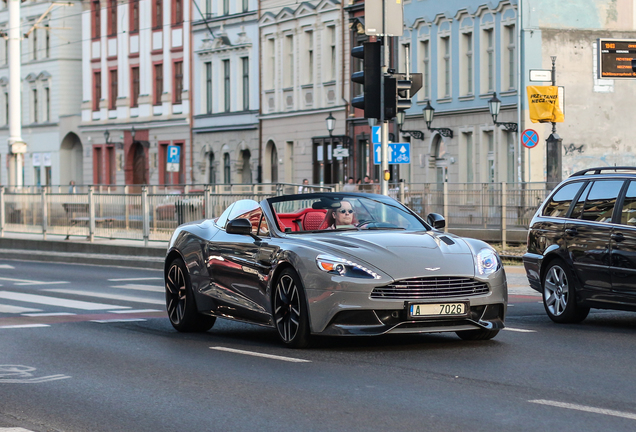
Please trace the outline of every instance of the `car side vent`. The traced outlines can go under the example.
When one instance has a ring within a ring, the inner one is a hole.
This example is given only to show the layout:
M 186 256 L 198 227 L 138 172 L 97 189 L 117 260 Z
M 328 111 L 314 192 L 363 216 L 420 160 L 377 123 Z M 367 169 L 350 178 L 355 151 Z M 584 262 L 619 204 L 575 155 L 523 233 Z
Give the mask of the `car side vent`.
M 445 236 L 441 236 L 440 239 L 445 243 L 448 245 L 452 245 L 456 243 L 451 239 L 450 238 Z

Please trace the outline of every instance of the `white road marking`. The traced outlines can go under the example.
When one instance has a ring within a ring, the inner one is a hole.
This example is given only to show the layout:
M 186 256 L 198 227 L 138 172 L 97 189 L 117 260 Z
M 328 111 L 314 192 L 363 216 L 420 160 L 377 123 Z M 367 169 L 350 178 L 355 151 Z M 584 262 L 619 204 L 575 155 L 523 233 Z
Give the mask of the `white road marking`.
M 162 286 L 150 285 L 130 284 L 127 284 L 125 285 L 121 285 L 111 286 L 111 288 L 116 288 L 132 290 L 144 291 L 159 292 L 164 293 L 166 289 Z
M 51 281 L 47 282 L 43 281 L 39 281 L 27 280 L 11 278 L 0 278 L 0 280 L 9 281 L 15 282 L 15 285 L 42 285 L 61 284 L 65 284 L 70 283 L 67 281 Z
M 0 264 L 0 269 L 14 269 L 16 268 L 8 264 Z
M 529 333 L 536 332 L 536 330 L 520 329 L 518 328 L 506 327 L 502 330 L 506 330 L 516 332 Z
M 26 313 L 22 314 L 23 316 L 36 317 L 41 317 L 60 316 L 72 316 L 76 315 L 75 313 L 61 312 L 55 312 L 49 313 L 43 312 L 45 313 Z
M 0 379 L 0 383 L 20 383 L 22 384 L 39 383 L 51 381 L 72 378 L 69 376 L 58 374 L 59 375 L 54 375 L 35 378 L 21 379 Z
M 593 413 L 600 414 L 629 419 L 636 420 L 636 413 L 625 412 L 621 411 L 607 409 L 595 407 L 581 405 L 561 402 L 548 400 L 530 400 L 527 402 L 538 404 L 561 408 L 569 409 Z
M 73 300 L 38 295 L 5 291 L 0 291 L 0 298 L 25 302 L 63 307 L 68 308 L 87 310 L 123 309 L 131 309 L 127 306 L 116 306 L 109 304 L 96 303 Z
M 116 294 L 101 293 L 95 292 L 87 292 L 79 290 L 65 289 L 46 289 L 42 291 L 60 293 L 65 294 L 69 294 L 100 298 L 133 302 L 165 305 L 165 299 L 159 300 L 145 298 L 141 297 L 120 295 Z M 113 307 L 113 309 L 119 309 L 122 307 Z
M 120 314 L 141 313 L 147 313 L 162 312 L 161 310 L 149 309 L 140 309 L 136 310 L 119 310 L 107 311 L 110 313 Z
M 165 278 L 161 277 L 143 277 L 139 278 L 122 278 L 112 279 L 108 279 L 108 281 L 116 282 L 125 281 L 131 281 L 150 280 L 162 280 Z
M 1 305 L 0 303 L 0 313 L 18 313 L 35 312 L 39 312 L 42 310 L 40 309 L 28 308 L 16 306 L 6 305 Z
M 44 324 L 24 324 L 22 325 L 10 325 L 0 326 L 0 329 L 8 329 L 23 328 L 27 328 L 46 327 L 50 327 L 50 325 Z
M 10 428 L 0 428 L 0 432 L 33 432 L 33 431 L 22 428 L 16 427 L 12 427 Z
M 295 362 L 300 363 L 307 362 L 311 362 L 310 360 L 287 357 L 267 354 L 236 349 L 224 347 L 210 347 L 210 349 L 227 352 L 247 355 L 272 359 L 290 362 Z
M 127 322 L 131 322 L 148 321 L 145 319 L 141 319 L 134 318 L 130 319 L 119 319 L 99 320 L 90 320 L 90 322 L 101 323 L 108 323 Z

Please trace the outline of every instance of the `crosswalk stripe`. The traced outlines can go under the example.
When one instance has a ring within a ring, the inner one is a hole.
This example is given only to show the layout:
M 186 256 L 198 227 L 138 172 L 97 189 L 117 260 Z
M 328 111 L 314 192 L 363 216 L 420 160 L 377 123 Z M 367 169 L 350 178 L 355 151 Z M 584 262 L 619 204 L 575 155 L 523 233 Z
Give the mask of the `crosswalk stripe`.
M 147 313 L 162 312 L 162 310 L 150 309 L 138 309 L 136 310 L 118 310 L 108 311 L 109 313 L 120 314 L 126 314 L 143 313 Z
M 158 292 L 165 292 L 165 288 L 163 286 L 149 285 L 131 284 L 127 284 L 125 285 L 118 285 L 112 286 L 110 287 L 114 288 L 143 291 Z
M 33 431 L 18 427 L 8 427 L 4 428 L 0 428 L 0 432 L 33 432 Z
M 16 285 L 36 285 L 59 284 L 66 284 L 70 282 L 66 281 L 40 281 L 28 280 L 12 278 L 1 278 L 0 276 L 0 280 L 15 282 Z
M 161 277 L 140 277 L 138 278 L 124 278 L 108 279 L 108 281 L 115 282 L 128 281 L 132 281 L 151 280 L 162 280 L 165 278 Z
M 147 321 L 146 319 L 142 319 L 133 318 L 129 319 L 119 319 L 99 320 L 91 320 L 91 322 L 100 323 L 109 323 L 128 322 L 134 322 Z
M 22 314 L 23 316 L 34 317 L 45 317 L 64 316 L 72 316 L 76 315 L 75 313 L 59 312 L 54 312 L 48 313 L 44 312 L 46 313 L 26 313 Z
M 59 306 L 67 308 L 87 310 L 121 309 L 131 309 L 127 306 L 114 306 L 110 304 L 97 303 L 73 300 L 30 294 L 5 291 L 0 291 L 0 298 L 17 301 L 55 306 Z M 165 300 L 161 303 L 164 304 Z
M 51 326 L 47 324 L 24 324 L 22 325 L 8 325 L 0 326 L 0 329 L 8 329 L 27 328 L 49 327 Z
M 28 308 L 24 307 L 8 305 L 4 305 L 0 304 L 0 313 L 18 313 L 37 312 L 41 312 L 41 309 Z
M 153 304 L 158 304 L 165 305 L 165 299 L 159 300 L 145 298 L 141 297 L 120 295 L 116 294 L 101 293 L 95 292 L 88 292 L 76 290 L 68 289 L 47 289 L 43 291 L 59 293 L 78 295 L 92 297 L 133 302 Z

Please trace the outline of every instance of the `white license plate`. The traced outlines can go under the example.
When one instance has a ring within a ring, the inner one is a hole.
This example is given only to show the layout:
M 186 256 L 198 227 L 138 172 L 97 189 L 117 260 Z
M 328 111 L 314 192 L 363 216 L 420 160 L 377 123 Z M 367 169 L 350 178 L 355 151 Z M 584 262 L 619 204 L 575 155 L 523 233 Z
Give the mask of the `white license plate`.
M 409 315 L 412 317 L 422 317 L 445 316 L 452 316 L 467 315 L 467 303 L 441 303 L 439 304 L 410 304 L 409 309 Z

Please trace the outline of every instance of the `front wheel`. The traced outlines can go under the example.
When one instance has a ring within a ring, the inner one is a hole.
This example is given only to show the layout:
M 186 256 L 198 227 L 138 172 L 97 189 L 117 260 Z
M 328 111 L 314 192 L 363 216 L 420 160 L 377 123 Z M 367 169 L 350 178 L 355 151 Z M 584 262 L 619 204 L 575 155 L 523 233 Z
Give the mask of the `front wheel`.
M 216 318 L 211 316 L 203 315 L 198 313 L 195 302 L 189 277 L 184 262 L 180 258 L 176 258 L 171 263 L 168 271 L 165 277 L 166 295 L 166 303 L 168 315 L 171 323 L 175 329 L 181 332 L 204 332 L 210 329 L 214 325 Z
M 293 269 L 287 268 L 282 271 L 275 285 L 273 295 L 273 318 L 275 327 L 282 342 L 289 347 L 298 348 L 308 347 L 309 343 L 309 330 L 308 311 L 303 287 L 299 277 Z
M 560 260 L 554 260 L 550 265 L 543 278 L 542 284 L 543 290 L 543 304 L 549 318 L 553 321 L 559 323 L 577 323 L 583 321 L 587 316 L 589 312 L 590 308 L 577 305 L 574 283 L 574 279 L 565 263 Z
M 482 329 L 475 330 L 471 330 L 459 331 L 455 333 L 462 339 L 472 341 L 489 340 L 495 337 L 499 333 L 499 329 L 492 330 Z

